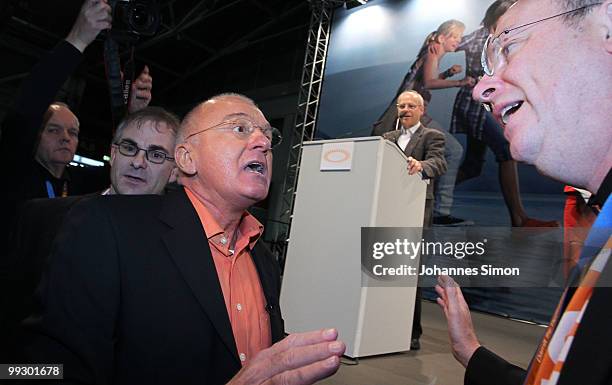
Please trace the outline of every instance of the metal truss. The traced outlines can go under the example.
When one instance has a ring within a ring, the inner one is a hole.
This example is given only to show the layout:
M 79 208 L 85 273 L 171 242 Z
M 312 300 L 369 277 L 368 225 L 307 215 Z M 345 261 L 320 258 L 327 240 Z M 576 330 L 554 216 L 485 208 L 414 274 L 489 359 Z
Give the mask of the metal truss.
M 276 240 L 272 245 L 274 253 L 283 268 L 288 244 L 301 159 L 303 142 L 313 140 L 315 136 L 317 118 L 330 34 L 330 30 L 334 9 L 344 3 L 344 1 L 332 0 L 311 0 L 310 3 L 312 11 L 299 93 L 297 110 L 292 134 L 290 136 L 290 146 L 287 166 L 282 191 L 280 222 L 283 228 L 279 232 Z

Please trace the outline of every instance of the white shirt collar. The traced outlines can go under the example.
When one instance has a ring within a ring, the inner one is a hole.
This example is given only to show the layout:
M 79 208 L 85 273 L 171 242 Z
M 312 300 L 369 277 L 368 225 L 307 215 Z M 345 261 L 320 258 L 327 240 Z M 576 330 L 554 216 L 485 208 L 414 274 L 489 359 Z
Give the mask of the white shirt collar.
M 420 126 L 421 124 L 422 123 L 418 122 L 416 124 L 412 126 L 407 129 L 402 126 L 401 131 L 401 135 L 404 135 L 408 133 L 409 132 L 411 137 L 414 134 Z

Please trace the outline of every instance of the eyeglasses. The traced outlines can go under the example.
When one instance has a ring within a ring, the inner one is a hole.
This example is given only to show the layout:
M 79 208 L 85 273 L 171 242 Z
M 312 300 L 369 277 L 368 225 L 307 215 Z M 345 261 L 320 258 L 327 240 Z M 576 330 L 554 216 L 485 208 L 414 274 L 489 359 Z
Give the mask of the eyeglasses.
M 396 104 L 396 107 L 400 109 L 407 109 L 414 110 L 421 106 L 420 105 L 412 104 Z
M 165 152 L 160 150 L 146 149 L 140 148 L 135 144 L 128 141 L 121 141 L 112 145 L 117 147 L 120 153 L 125 156 L 131 157 L 135 157 L 140 151 L 144 151 L 147 160 L 152 163 L 158 164 L 162 164 L 166 160 L 170 161 L 174 161 L 174 158 L 168 156 Z
M 490 34 L 487 38 L 484 45 L 481 56 L 481 64 L 486 75 L 493 76 L 495 70 L 500 64 L 502 60 L 506 63 L 508 62 L 508 55 L 510 54 L 512 45 L 518 41 L 516 40 L 509 40 L 502 42 L 500 38 L 502 35 L 506 35 L 513 31 L 548 20 L 567 15 L 596 5 L 600 5 L 603 3 L 599 2 L 581 7 L 555 15 L 531 22 L 512 28 L 504 30 L 496 36 Z
M 256 129 L 260 129 L 263 134 L 271 143 L 271 149 L 276 147 L 282 142 L 282 137 L 278 129 L 270 126 L 264 127 L 260 126 L 249 120 L 245 119 L 234 119 L 222 122 L 213 126 L 209 127 L 188 135 L 185 139 L 186 140 L 194 136 L 209 130 L 216 129 L 230 131 L 241 140 L 247 140 L 253 133 Z

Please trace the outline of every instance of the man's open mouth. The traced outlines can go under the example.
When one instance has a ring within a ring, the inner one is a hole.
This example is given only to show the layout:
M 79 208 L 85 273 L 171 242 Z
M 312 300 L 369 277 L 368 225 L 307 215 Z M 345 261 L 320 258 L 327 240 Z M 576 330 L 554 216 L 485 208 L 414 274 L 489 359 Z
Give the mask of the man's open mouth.
M 501 112 L 501 117 L 503 124 L 507 124 L 509 117 L 513 114 L 519 110 L 523 103 L 523 101 L 519 101 L 512 103 L 503 108 Z
M 246 170 L 252 172 L 257 173 L 261 175 L 265 175 L 265 169 L 266 169 L 263 163 L 255 161 L 251 162 L 249 162 L 245 167 Z

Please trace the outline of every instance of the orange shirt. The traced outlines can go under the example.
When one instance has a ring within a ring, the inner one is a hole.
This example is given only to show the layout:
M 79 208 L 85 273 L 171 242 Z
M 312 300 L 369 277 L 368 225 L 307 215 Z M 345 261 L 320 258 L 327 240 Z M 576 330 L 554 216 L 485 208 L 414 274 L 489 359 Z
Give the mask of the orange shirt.
M 249 252 L 253 247 L 263 232 L 263 226 L 251 215 L 245 211 L 238 226 L 235 250 L 229 250 L 230 239 L 205 206 L 189 189 L 185 188 L 186 193 L 197 212 L 207 237 L 228 313 L 239 357 L 243 366 L 261 350 L 271 346 L 271 335 L 269 315 L 265 309 L 266 302 L 256 268 Z

